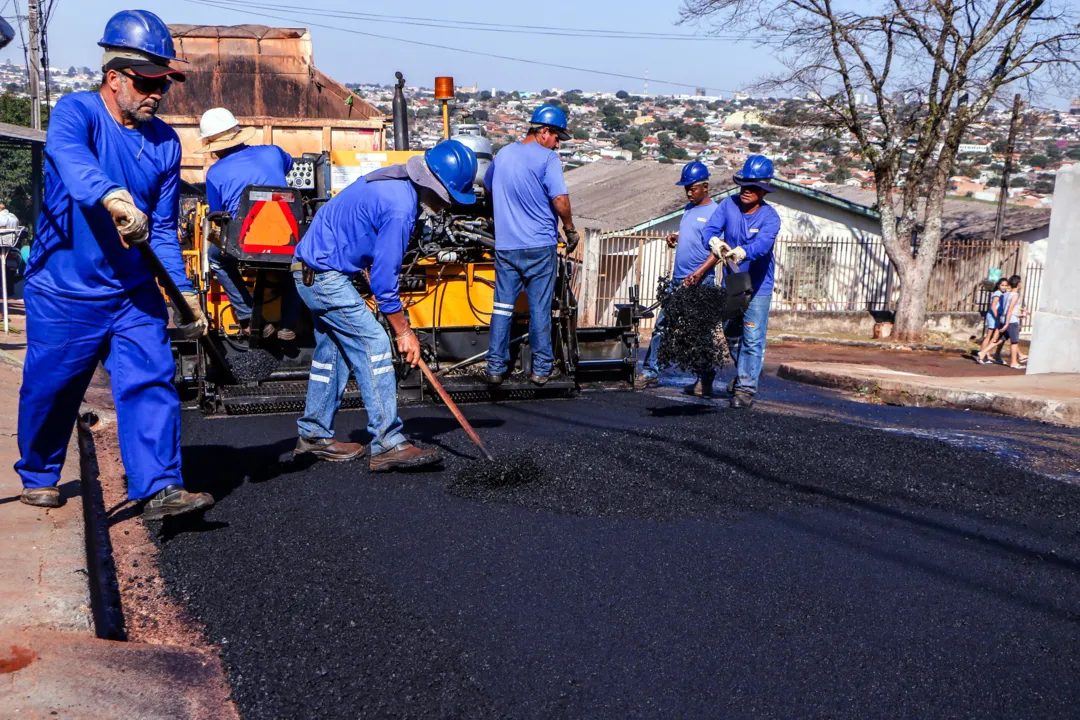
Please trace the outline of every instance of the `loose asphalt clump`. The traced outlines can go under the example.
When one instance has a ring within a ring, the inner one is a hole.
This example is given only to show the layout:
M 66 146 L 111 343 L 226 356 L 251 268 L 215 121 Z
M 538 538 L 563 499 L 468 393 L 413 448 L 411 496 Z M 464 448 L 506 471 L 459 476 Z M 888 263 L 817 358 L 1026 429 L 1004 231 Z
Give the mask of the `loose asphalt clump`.
M 191 490 L 212 490 L 219 504 L 195 525 L 158 538 L 163 576 L 220 648 L 242 717 L 415 718 L 898 717 L 1073 717 L 1080 695 L 1080 488 L 1005 465 L 989 454 L 918 437 L 756 409 L 748 413 L 639 393 L 597 393 L 569 401 L 470 405 L 463 408 L 497 460 L 484 462 L 444 408 L 402 408 L 407 436 L 446 455 L 444 469 L 399 475 L 370 475 L 365 462 L 280 465 L 276 459 L 295 443 L 295 415 L 206 420 L 190 412 L 184 419 L 184 477 Z M 339 439 L 364 440 L 365 413 L 344 411 L 335 418 Z
M 263 349 L 256 348 L 231 355 L 229 359 L 230 367 L 235 378 L 239 382 L 260 382 L 268 378 L 276 369 L 278 365 L 277 359 L 269 352 Z
M 658 353 L 658 362 L 661 367 L 678 367 L 688 372 L 695 372 L 705 368 L 721 368 L 729 355 L 726 340 L 722 331 L 725 290 L 712 284 L 688 286 L 673 289 L 665 282 L 661 282 L 658 292 L 665 324 Z

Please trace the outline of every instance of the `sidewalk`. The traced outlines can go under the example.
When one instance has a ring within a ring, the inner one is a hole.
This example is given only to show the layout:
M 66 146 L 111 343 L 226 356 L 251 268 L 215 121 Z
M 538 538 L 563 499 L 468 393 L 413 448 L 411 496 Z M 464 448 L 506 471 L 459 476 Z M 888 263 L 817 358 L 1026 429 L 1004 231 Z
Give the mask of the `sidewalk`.
M 1080 379 L 1072 374 L 1013 375 L 990 375 L 979 373 L 966 376 L 943 377 L 910 372 L 918 367 L 917 362 L 907 371 L 873 365 L 836 362 L 788 362 L 780 365 L 777 373 L 779 377 L 811 384 L 870 395 L 889 404 L 913 406 L 934 406 L 985 411 L 1073 427 L 1080 427 Z M 982 370 L 973 364 L 973 370 Z
M 220 664 L 208 662 L 204 651 L 192 648 L 100 640 L 95 637 L 91 616 L 82 500 L 80 496 L 79 453 L 73 437 L 60 486 L 66 501 L 62 508 L 46 510 L 25 505 L 18 501 L 22 486 L 12 466 L 18 458 L 17 437 L 18 396 L 25 353 L 24 319 L 21 302 L 11 302 L 11 332 L 5 337 L 0 324 L 0 571 L 0 718 L 207 718 L 230 717 L 220 698 Z

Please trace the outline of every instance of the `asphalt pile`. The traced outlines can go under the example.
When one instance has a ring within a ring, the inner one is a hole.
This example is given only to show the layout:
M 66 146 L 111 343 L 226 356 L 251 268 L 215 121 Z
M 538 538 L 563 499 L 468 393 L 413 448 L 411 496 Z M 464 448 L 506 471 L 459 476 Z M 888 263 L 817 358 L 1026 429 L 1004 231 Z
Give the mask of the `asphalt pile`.
M 661 367 L 677 367 L 689 373 L 711 367 L 720 368 L 730 356 L 722 329 L 725 290 L 712 284 L 703 284 L 673 288 L 662 282 L 660 286 L 658 298 L 661 302 L 665 326 L 658 352 L 658 362 Z
M 1002 465 L 991 455 L 930 440 L 853 425 L 625 393 L 606 393 L 566 401 L 468 406 L 467 413 L 497 459 L 483 462 L 444 408 L 405 408 L 406 434 L 447 454 L 443 470 L 390 476 L 370 475 L 364 462 L 280 465 L 276 459 L 295 442 L 295 416 L 184 420 L 184 476 L 192 490 L 212 490 L 220 503 L 199 523 L 160 539 L 163 576 L 221 649 L 243 717 L 557 718 L 965 716 L 1072 717 L 1080 697 L 1080 534 L 1080 488 Z M 336 418 L 339 439 L 364 440 L 365 414 L 345 411 Z
M 268 378 L 276 369 L 278 365 L 277 359 L 269 352 L 261 348 L 257 348 L 229 355 L 229 365 L 236 380 L 241 383 L 252 382 L 259 382 Z

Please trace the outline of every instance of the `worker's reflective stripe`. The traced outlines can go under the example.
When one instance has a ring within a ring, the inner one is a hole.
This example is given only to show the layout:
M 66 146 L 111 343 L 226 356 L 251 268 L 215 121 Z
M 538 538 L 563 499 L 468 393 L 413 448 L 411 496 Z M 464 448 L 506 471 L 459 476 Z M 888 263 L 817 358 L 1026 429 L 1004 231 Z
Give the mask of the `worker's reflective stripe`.
M 513 304 L 502 303 L 498 302 L 494 302 L 494 307 L 498 308 L 502 308 L 506 309 L 513 310 L 514 306 Z
M 311 363 L 311 367 L 326 370 L 333 370 L 333 363 L 323 363 L 313 360 Z
M 393 371 L 394 369 L 392 365 L 386 366 L 373 369 L 373 375 L 378 375 Z
M 513 313 L 509 310 L 505 310 L 495 309 L 492 314 L 498 315 L 512 317 Z
M 330 384 L 330 377 L 311 373 L 309 376 L 310 380 L 323 383 Z
M 382 354 L 374 355 L 370 357 L 370 361 L 373 363 L 385 360 L 391 358 L 391 352 L 383 353 Z

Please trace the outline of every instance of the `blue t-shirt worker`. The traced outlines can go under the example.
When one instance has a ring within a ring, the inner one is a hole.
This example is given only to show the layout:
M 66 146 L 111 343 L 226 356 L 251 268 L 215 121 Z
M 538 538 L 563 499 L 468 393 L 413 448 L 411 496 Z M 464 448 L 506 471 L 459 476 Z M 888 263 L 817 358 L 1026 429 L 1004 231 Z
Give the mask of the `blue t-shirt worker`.
M 248 146 L 247 142 L 255 135 L 255 128 L 242 128 L 236 118 L 228 109 L 219 107 L 207 110 L 200 119 L 201 154 L 209 154 L 217 159 L 206 173 L 206 198 L 210 212 L 226 211 L 235 218 L 245 189 L 252 185 L 287 187 L 287 175 L 293 164 L 292 157 L 276 145 Z M 208 255 L 210 265 L 229 300 L 244 336 L 250 335 L 250 325 L 253 309 L 253 300 L 248 292 L 237 260 L 223 252 L 212 235 Z M 293 341 L 300 303 L 290 282 L 282 301 L 282 327 L 280 331 L 268 322 L 262 326 L 262 337 L 269 338 L 276 334 L 282 341 Z
M 560 142 L 570 138 L 565 113 L 555 105 L 542 105 L 533 112 L 526 138 L 500 150 L 489 167 L 483 182 L 493 202 L 496 241 L 495 258 L 496 283 L 490 329 L 490 347 L 487 359 L 487 381 L 493 385 L 501 384 L 509 370 L 510 327 L 516 298 L 524 289 L 529 302 L 529 339 L 532 361 L 531 382 L 543 387 L 554 374 L 551 335 L 551 307 L 557 270 L 558 220 L 562 221 L 569 252 L 573 251 L 580 239 L 573 223 L 569 196 L 556 150 Z
M 213 506 L 210 494 L 186 492 L 181 475 L 179 399 L 172 382 L 175 368 L 167 332 L 168 312 L 151 270 L 134 244 L 148 242 L 190 306 L 195 321 L 180 328 L 189 339 L 206 332 L 207 322 L 186 274 L 177 235 L 181 147 L 176 133 L 154 115 L 171 82 L 184 80 L 184 75 L 169 66 L 176 54 L 168 27 L 152 12 L 120 11 L 107 22 L 103 38 L 103 80 L 99 92 L 78 92 L 61 97 L 52 113 L 45 146 L 44 198 L 26 274 L 25 299 L 28 346 L 20 395 L 18 437 L 20 458 L 15 467 L 23 482 L 22 502 L 47 508 L 61 505 L 57 484 L 80 403 L 99 360 L 110 373 L 129 499 L 145 501 L 143 515 L 149 521 Z
M 422 209 L 437 213 L 457 204 L 475 203 L 473 188 L 478 163 L 472 151 L 456 140 L 446 140 L 409 162 L 374 171 L 345 188 L 320 209 L 296 249 L 292 275 L 301 298 L 311 311 L 316 341 L 310 372 L 305 412 L 298 422 L 299 436 L 294 454 L 344 462 L 364 455 L 363 444 L 335 441 L 333 423 L 351 372 L 356 378 L 368 417 L 368 431 L 372 438 L 369 468 L 374 472 L 397 470 L 434 464 L 442 459 L 438 451 L 419 449 L 406 440 L 397 408 L 397 381 L 389 338 L 352 283 L 351 275 L 365 273 L 378 307 L 394 334 L 399 352 L 414 368 L 421 361 L 420 344 L 410 327 L 398 291 L 403 257 Z
M 778 212 L 764 201 L 766 194 L 773 192 L 773 162 L 763 155 L 751 155 L 733 179 L 740 188 L 740 192 L 721 201 L 704 230 L 703 241 L 712 253 L 705 263 L 686 279 L 691 284 L 701 282 L 720 260 L 737 263 L 741 272 L 750 272 L 752 295 L 748 308 L 742 316 L 730 320 L 725 327 L 725 333 L 738 374 L 729 386 L 731 407 L 741 409 L 751 408 L 756 393 L 763 362 L 769 311 L 774 280 L 773 248 L 782 225 Z
M 702 236 L 706 226 L 717 206 L 709 195 L 709 170 L 701 161 L 693 161 L 683 167 L 680 180 L 675 184 L 683 188 L 688 201 L 680 225 L 679 232 L 669 235 L 667 239 L 668 245 L 677 248 L 670 283 L 672 289 L 682 286 L 688 276 L 705 263 L 712 254 Z M 660 370 L 657 357 L 664 333 L 667 328 L 663 311 L 657 316 L 652 335 L 643 363 L 644 388 L 658 387 Z M 702 394 L 708 397 L 713 395 L 712 387 L 715 377 L 715 368 L 700 368 L 697 374 Z M 703 282 L 711 282 L 714 278 L 711 271 L 703 278 Z M 685 389 L 689 393 L 693 393 L 697 383 Z

